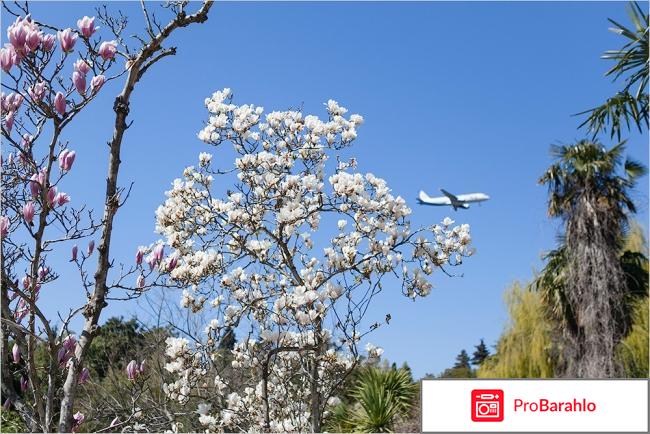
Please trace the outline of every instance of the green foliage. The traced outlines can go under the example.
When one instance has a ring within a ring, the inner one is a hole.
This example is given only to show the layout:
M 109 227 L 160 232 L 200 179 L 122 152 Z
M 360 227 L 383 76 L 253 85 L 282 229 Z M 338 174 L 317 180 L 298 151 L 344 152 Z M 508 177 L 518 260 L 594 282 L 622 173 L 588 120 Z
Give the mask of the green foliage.
M 649 311 L 649 299 L 646 297 L 636 301 L 633 313 L 633 323 L 632 330 L 624 340 L 620 342 L 617 348 L 617 357 L 623 369 L 624 376 L 630 378 L 648 378 L 649 374 L 649 327 L 648 323 Z
M 348 404 L 340 404 L 333 409 L 327 423 L 328 430 L 338 432 L 391 432 L 398 417 L 407 415 L 411 409 L 413 401 L 417 394 L 417 385 L 413 383 L 409 370 L 383 369 L 372 367 L 367 367 L 359 371 L 357 380 L 351 391 L 352 402 Z
M 109 367 L 120 369 L 126 366 L 126 365 L 144 345 L 145 341 L 145 337 L 135 319 L 124 321 L 123 318 L 112 317 L 107 320 L 105 324 L 101 326 L 97 335 L 93 340 L 86 358 L 86 366 L 100 378 L 104 378 L 107 374 Z
M 557 363 L 557 349 L 553 344 L 553 325 L 546 317 L 544 303 L 539 292 L 532 291 L 519 283 L 515 282 L 505 293 L 505 301 L 509 311 L 510 322 L 496 344 L 496 354 L 488 357 L 477 370 L 477 377 L 482 378 L 549 378 L 554 376 L 554 369 Z
M 621 78 L 624 84 L 623 89 L 600 106 L 578 114 L 589 114 L 588 118 L 579 127 L 587 126 L 588 130 L 595 136 L 609 127 L 612 139 L 615 135 L 619 141 L 623 124 L 628 130 L 632 124 L 642 133 L 643 127 L 648 128 L 648 94 L 647 94 L 649 59 L 648 16 L 637 3 L 629 3 L 628 11 L 632 24 L 632 28 L 623 25 L 613 20 L 608 19 L 615 27 L 610 30 L 626 39 L 625 43 L 620 49 L 606 51 L 601 58 L 617 62 L 605 75 L 612 77 L 615 82 Z
M 15 433 L 27 432 L 26 427 L 22 419 L 19 414 L 15 411 L 11 410 L 0 409 L 0 432 Z

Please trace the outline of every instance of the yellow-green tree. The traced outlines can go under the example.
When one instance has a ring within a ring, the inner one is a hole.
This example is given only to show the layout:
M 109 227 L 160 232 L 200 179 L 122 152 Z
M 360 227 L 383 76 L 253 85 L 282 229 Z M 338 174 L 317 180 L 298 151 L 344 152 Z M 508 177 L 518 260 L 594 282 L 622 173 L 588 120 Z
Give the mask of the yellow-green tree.
M 515 281 L 506 291 L 504 296 L 510 319 L 503 333 L 496 344 L 496 353 L 485 360 L 477 370 L 477 378 L 546 378 L 553 377 L 557 359 L 558 349 L 553 343 L 554 326 L 547 317 L 545 307 L 540 293 L 532 290 L 527 286 Z

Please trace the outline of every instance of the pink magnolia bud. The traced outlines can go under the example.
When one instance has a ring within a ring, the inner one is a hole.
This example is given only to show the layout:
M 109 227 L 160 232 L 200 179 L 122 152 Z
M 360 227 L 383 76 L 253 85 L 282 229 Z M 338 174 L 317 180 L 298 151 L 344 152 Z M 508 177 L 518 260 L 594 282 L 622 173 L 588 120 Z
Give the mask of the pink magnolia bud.
M 25 133 L 22 138 L 21 142 L 21 146 L 23 149 L 27 151 L 31 146 L 33 140 L 33 136 L 30 135 Z
M 135 261 L 137 265 L 141 265 L 143 259 L 144 253 L 144 251 L 143 250 L 139 248 L 136 253 L 135 260 Z
M 84 74 L 77 71 L 74 71 L 72 76 L 72 80 L 75 87 L 77 91 L 80 95 L 85 95 L 86 91 L 86 78 Z
M 89 38 L 97 29 L 94 24 L 95 17 L 89 18 L 91 17 L 85 16 L 78 20 L 77 23 L 78 28 L 81 33 L 85 38 Z
M 167 271 L 171 271 L 177 266 L 178 260 L 176 256 L 172 256 L 169 261 L 167 269 Z
M 57 187 L 55 186 L 53 186 L 49 188 L 49 189 L 46 196 L 47 202 L 49 206 L 53 206 L 54 204 L 54 200 L 56 196 L 57 192 Z
M 77 427 L 82 424 L 85 418 L 84 414 L 80 412 L 76 412 L 73 416 L 74 424 L 75 427 Z
M 31 279 L 28 275 L 24 276 L 21 282 L 24 289 L 26 290 L 30 288 L 31 284 Z
M 59 365 L 63 365 L 67 362 L 68 356 L 68 352 L 64 349 L 66 348 L 60 348 L 58 351 L 57 356 L 57 360 L 58 358 Z
M 87 255 L 89 256 L 92 255 L 92 254 L 94 250 L 95 244 L 94 240 L 91 240 L 88 245 L 87 251 Z
M 21 351 L 20 348 L 17 343 L 14 343 L 12 350 L 12 354 L 14 363 L 16 363 L 16 364 L 20 362 L 21 355 Z
M 57 92 L 56 97 L 55 95 L 54 106 L 55 109 L 61 116 L 65 114 L 66 108 L 66 100 L 64 94 L 60 92 Z
M 0 67 L 4 72 L 8 72 L 12 67 L 18 63 L 17 56 L 15 50 L 12 45 L 8 45 L 0 49 Z
M 12 402 L 11 398 L 7 398 L 4 402 L 3 405 L 3 409 L 5 410 L 9 410 L 11 408 Z
M 83 59 L 78 59 L 74 64 L 74 71 L 77 71 L 85 75 L 86 74 L 90 71 L 90 65 Z
M 145 360 L 142 360 L 138 369 L 138 373 L 142 375 L 146 373 L 147 366 Z
M 34 203 L 30 201 L 23 206 L 23 216 L 25 220 L 29 225 L 33 225 L 33 219 L 35 214 L 35 210 Z
M 127 366 L 126 368 L 127 378 L 130 380 L 135 380 L 136 377 L 138 373 L 138 365 L 136 361 L 135 360 L 131 360 Z
M 76 245 L 75 244 L 72 248 L 72 252 L 71 261 L 77 261 L 78 253 L 78 246 Z
M 66 29 L 58 32 L 58 37 L 60 45 L 63 51 L 67 53 L 73 50 L 75 44 L 78 37 L 71 28 Z
M 153 254 L 151 254 L 146 257 L 146 261 L 149 266 L 149 270 L 153 270 L 156 264 L 156 262 L 155 258 Z
M 45 277 L 49 274 L 49 268 L 47 267 L 39 267 L 38 273 L 39 275 L 39 280 L 42 281 L 43 281 Z
M 159 264 L 162 260 L 164 256 L 164 244 L 160 243 L 158 244 L 157 244 L 153 251 L 153 257 L 155 261 L 155 262 Z
M 8 132 L 11 132 L 13 126 L 14 120 L 14 114 L 13 112 L 9 112 L 5 118 L 5 127 Z
M 43 37 L 41 42 L 43 51 L 48 52 L 52 50 L 54 46 L 56 39 L 56 37 L 52 34 L 48 34 Z
M 76 152 L 65 149 L 60 154 L 58 159 L 59 163 L 59 166 L 62 171 L 69 171 L 72 167 L 76 156 Z
M 22 376 L 20 381 L 20 385 L 21 391 L 25 392 L 27 390 L 28 386 L 29 383 L 27 378 L 23 376 Z
M 7 216 L 3 216 L 1 217 L 0 218 L 0 234 L 2 238 L 6 237 L 8 235 L 9 231 L 10 220 Z
M 139 275 L 136 281 L 136 285 L 138 289 L 142 289 L 145 285 L 145 279 L 143 275 Z
M 114 41 L 105 41 L 102 42 L 98 51 L 98 54 L 105 60 L 113 59 L 116 53 L 117 49 L 116 42 Z
M 115 417 L 111 422 L 109 427 L 111 428 L 117 426 L 120 422 L 119 417 Z
M 63 348 L 68 352 L 74 351 L 77 341 L 75 335 L 67 335 L 63 342 Z
M 68 194 L 63 192 L 59 192 L 54 198 L 53 203 L 58 206 L 62 206 L 70 202 L 70 198 Z
M 91 89 L 92 93 L 94 93 L 98 92 L 105 82 L 105 76 L 103 75 L 98 75 L 94 77 L 93 77 L 91 81 Z
M 28 93 L 34 102 L 40 102 L 43 98 L 47 89 L 47 84 L 44 82 L 40 82 L 30 87 L 28 91 Z
M 33 174 L 29 182 L 29 186 L 32 196 L 36 197 L 39 196 L 41 189 L 45 183 L 45 175 L 42 171 L 37 174 Z
M 79 384 L 83 384 L 87 382 L 90 378 L 90 373 L 87 367 L 84 367 L 80 373 L 79 375 L 78 382 Z
M 27 33 L 25 44 L 29 51 L 34 51 L 38 48 L 41 43 L 42 38 L 42 34 L 40 31 L 32 30 Z

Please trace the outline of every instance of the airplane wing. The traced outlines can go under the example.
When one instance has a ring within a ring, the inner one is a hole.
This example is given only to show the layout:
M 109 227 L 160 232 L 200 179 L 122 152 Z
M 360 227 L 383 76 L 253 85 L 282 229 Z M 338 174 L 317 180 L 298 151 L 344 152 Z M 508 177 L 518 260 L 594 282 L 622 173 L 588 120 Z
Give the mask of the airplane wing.
M 451 200 L 449 201 L 458 201 L 459 199 L 459 197 L 457 197 L 454 195 L 443 189 L 440 189 L 441 192 Z
M 447 205 L 451 205 L 451 201 L 449 197 L 436 197 L 434 198 L 427 195 L 424 191 L 420 191 L 418 198 L 420 202 L 424 204 L 440 206 Z
M 483 201 L 487 199 L 485 194 L 479 193 L 472 193 L 468 194 L 462 194 L 457 196 L 458 201 L 469 202 L 474 202 Z

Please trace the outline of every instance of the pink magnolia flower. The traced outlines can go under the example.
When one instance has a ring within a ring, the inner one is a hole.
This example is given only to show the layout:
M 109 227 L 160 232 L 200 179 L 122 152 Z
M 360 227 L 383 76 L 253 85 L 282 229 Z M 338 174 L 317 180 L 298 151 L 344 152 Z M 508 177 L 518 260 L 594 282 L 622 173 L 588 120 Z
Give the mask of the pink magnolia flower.
M 28 386 L 29 383 L 27 378 L 23 376 L 22 376 L 20 381 L 20 385 L 21 391 L 25 392 L 27 390 Z
M 71 257 L 71 261 L 77 261 L 78 253 L 78 247 L 77 245 L 73 245 L 71 253 L 72 253 Z
M 66 110 L 66 100 L 64 94 L 60 92 L 57 92 L 57 93 L 54 100 L 54 107 L 57 112 L 62 116 L 63 116 Z
M 90 71 L 90 65 L 83 59 L 79 59 L 74 63 L 73 68 L 74 66 L 74 71 L 77 71 L 85 75 L 86 74 Z
M 25 204 L 22 211 L 23 212 L 23 216 L 25 220 L 29 225 L 33 225 L 33 219 L 35 214 L 35 210 L 34 203 L 30 201 Z
M 143 275 L 139 275 L 136 281 L 136 285 L 138 289 L 142 289 L 145 285 L 145 279 Z
M 91 17 L 85 16 L 78 20 L 77 23 L 78 28 L 83 36 L 88 39 L 98 28 L 95 28 L 94 21 L 95 17 L 89 18 Z
M 75 335 L 69 334 L 71 335 L 67 335 L 63 342 L 63 348 L 68 352 L 73 351 L 76 346 L 77 341 Z
M 91 89 L 92 93 L 94 93 L 98 92 L 105 82 L 105 76 L 103 75 L 98 75 L 94 77 L 93 77 L 91 81 Z
M 48 52 L 52 50 L 56 41 L 56 37 L 52 34 L 47 34 L 41 39 L 42 47 L 43 51 Z
M 135 260 L 135 261 L 137 265 L 141 265 L 143 259 L 144 253 L 144 251 L 143 250 L 139 248 L 136 253 Z
M 30 30 L 26 36 L 25 45 L 29 51 L 35 51 L 41 45 L 42 37 L 43 37 L 42 32 L 35 30 Z
M 21 142 L 21 146 L 24 150 L 28 150 L 30 148 L 33 141 L 33 136 L 29 135 L 30 134 L 25 133 L 22 138 Z
M 8 72 L 12 67 L 18 63 L 17 55 L 12 45 L 8 44 L 5 47 L 0 49 L 0 67 L 4 72 Z
M 98 52 L 98 54 L 105 60 L 113 59 L 116 53 L 117 49 L 116 41 L 105 41 L 101 43 Z
M 2 238 L 6 237 L 8 235 L 9 231 L 10 220 L 7 216 L 3 216 L 1 217 L 0 218 L 0 234 Z
M 87 255 L 89 256 L 92 255 L 92 254 L 94 250 L 95 244 L 94 240 L 91 240 L 88 245 L 87 251 Z
M 136 377 L 138 373 L 138 365 L 136 361 L 135 360 L 131 360 L 127 366 L 126 368 L 127 378 L 130 380 L 135 380 Z
M 40 82 L 36 84 L 35 84 L 29 88 L 28 93 L 34 102 L 40 102 L 43 98 L 47 89 L 47 84 L 44 82 Z
M 146 362 L 145 360 L 142 360 L 138 369 L 139 374 L 145 374 L 146 372 L 147 367 Z
M 12 354 L 14 363 L 16 363 L 16 364 L 20 362 L 21 355 L 21 351 L 20 348 L 17 343 L 14 343 L 12 350 Z
M 73 164 L 76 156 L 76 152 L 65 149 L 60 154 L 58 159 L 59 163 L 59 166 L 62 171 L 67 171 L 71 170 Z
M 63 51 L 67 53 L 73 50 L 73 49 L 78 37 L 76 33 L 72 29 L 68 28 L 58 32 L 58 37 L 60 45 Z
M 16 51 L 24 50 L 28 29 L 23 24 L 22 18 L 18 17 L 14 23 L 9 26 L 7 30 L 7 34 L 9 41 Z
M 5 110 L 14 112 L 18 110 L 22 104 L 24 98 L 21 94 L 12 92 L 11 94 L 7 95 L 4 102 Z
M 90 373 L 87 367 L 84 367 L 80 373 L 79 375 L 78 382 L 79 384 L 83 384 L 87 382 L 90 378 Z
M 53 206 L 54 204 L 54 200 L 56 196 L 57 192 L 57 187 L 55 186 L 53 186 L 49 188 L 46 196 L 47 202 L 49 206 Z
M 85 74 L 82 73 L 78 71 L 74 71 L 72 76 L 72 80 L 75 87 L 77 91 L 80 95 L 85 95 L 86 91 L 86 79 Z
M 57 205 L 58 206 L 62 206 L 70 202 L 70 198 L 68 194 L 63 192 L 59 192 L 54 198 L 54 199 L 53 203 Z

